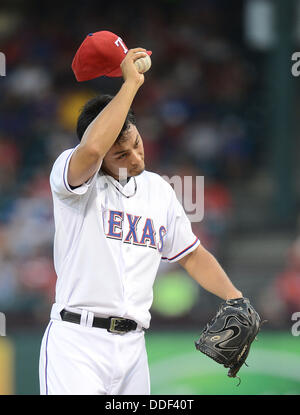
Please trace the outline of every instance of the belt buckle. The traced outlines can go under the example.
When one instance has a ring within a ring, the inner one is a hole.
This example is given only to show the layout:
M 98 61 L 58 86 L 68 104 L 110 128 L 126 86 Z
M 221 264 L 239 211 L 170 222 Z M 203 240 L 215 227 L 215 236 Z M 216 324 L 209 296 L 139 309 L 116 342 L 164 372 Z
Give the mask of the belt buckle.
M 125 318 L 115 317 L 110 317 L 110 325 L 109 329 L 106 330 L 109 332 L 119 334 L 124 334 L 128 331 L 124 330 L 118 330 L 116 327 L 117 324 L 121 321 L 127 320 Z

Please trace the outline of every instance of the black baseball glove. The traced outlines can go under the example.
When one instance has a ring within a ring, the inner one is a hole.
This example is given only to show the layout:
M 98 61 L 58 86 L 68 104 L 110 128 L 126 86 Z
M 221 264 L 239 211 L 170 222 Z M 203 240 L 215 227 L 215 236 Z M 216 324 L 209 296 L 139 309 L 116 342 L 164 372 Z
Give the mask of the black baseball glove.
M 258 314 L 251 305 L 247 298 L 238 298 L 225 301 L 221 305 L 216 315 L 206 326 L 202 332 L 199 339 L 195 344 L 196 348 L 213 359 L 217 362 L 224 365 L 224 367 L 229 368 L 228 377 L 235 377 L 243 364 L 244 364 L 249 352 L 252 343 L 256 337 L 261 325 L 261 320 Z

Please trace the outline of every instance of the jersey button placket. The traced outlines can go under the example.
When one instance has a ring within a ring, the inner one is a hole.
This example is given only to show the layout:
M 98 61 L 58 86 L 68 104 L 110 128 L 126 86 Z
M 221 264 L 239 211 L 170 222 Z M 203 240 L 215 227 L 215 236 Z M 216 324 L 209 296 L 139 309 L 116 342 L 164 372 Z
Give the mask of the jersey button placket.
M 124 238 L 126 237 L 125 233 L 126 233 L 125 229 L 126 219 L 126 207 L 127 209 L 126 203 L 127 199 L 119 193 L 119 198 L 121 210 L 123 211 L 123 223 L 122 230 L 123 228 L 122 240 L 120 244 L 120 269 L 123 288 L 124 311 L 127 311 L 128 307 L 128 297 L 127 293 L 126 274 L 126 266 L 127 246 L 124 242 Z

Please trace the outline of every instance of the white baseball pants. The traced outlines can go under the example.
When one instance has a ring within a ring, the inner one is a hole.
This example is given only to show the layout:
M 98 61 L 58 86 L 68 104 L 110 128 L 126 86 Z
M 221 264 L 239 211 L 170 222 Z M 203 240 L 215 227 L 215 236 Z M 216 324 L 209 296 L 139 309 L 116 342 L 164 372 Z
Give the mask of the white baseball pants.
M 132 331 L 122 335 L 110 333 L 105 329 L 83 326 L 78 324 L 52 319 L 48 325 L 42 340 L 40 355 L 39 375 L 40 379 L 40 395 L 150 395 L 150 390 L 149 370 L 143 330 Z

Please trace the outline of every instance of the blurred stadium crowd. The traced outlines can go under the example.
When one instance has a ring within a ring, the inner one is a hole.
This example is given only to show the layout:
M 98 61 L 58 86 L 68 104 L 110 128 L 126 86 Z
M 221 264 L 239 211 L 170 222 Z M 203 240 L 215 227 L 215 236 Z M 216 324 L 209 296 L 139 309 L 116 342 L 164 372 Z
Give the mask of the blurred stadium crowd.
M 103 78 L 81 84 L 77 82 L 71 70 L 71 62 L 76 50 L 86 35 L 92 31 L 109 30 L 121 36 L 128 47 L 142 46 L 153 51 L 151 68 L 133 106 L 144 142 L 147 169 L 170 177 L 176 175 L 205 176 L 205 215 L 202 223 L 193 223 L 193 228 L 204 245 L 222 258 L 223 245 L 230 236 L 236 213 L 233 196 L 234 189 L 243 187 L 263 161 L 260 148 L 263 135 L 258 90 L 261 81 L 259 56 L 253 62 L 253 56 L 243 42 L 241 16 L 241 9 L 236 2 L 209 1 L 193 2 L 185 8 L 183 2 L 167 1 L 148 4 L 141 2 L 134 7 L 125 7 L 123 2 L 115 2 L 113 8 L 103 2 L 97 7 L 93 1 L 77 2 L 76 7 L 70 2 L 61 2 L 58 10 L 49 2 L 17 2 L 18 7 L 2 6 L 0 13 L 0 50 L 5 53 L 7 61 L 7 76 L 0 79 L 1 98 L 0 107 L 0 310 L 18 316 L 18 321 L 48 318 L 49 306 L 53 301 L 56 278 L 52 258 L 54 226 L 53 222 L 49 175 L 54 160 L 64 150 L 77 145 L 75 126 L 79 111 L 88 98 L 101 93 L 115 93 L 121 85 L 122 79 Z M 289 284 L 283 289 L 285 298 L 298 290 L 297 308 L 300 308 L 299 251 L 296 270 L 289 278 L 294 278 L 294 288 Z

